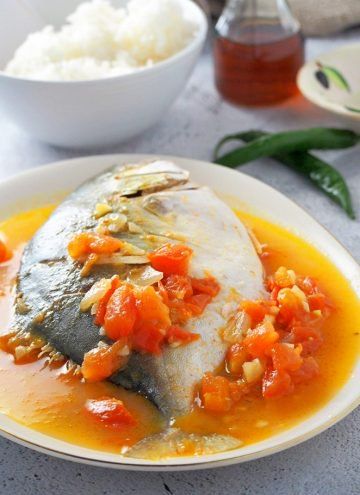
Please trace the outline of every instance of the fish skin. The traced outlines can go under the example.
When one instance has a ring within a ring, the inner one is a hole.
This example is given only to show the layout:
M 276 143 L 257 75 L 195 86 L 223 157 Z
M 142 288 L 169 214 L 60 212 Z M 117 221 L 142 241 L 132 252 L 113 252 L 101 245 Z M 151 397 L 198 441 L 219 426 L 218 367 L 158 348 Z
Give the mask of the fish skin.
M 206 371 L 214 371 L 223 361 L 227 345 L 220 337 L 219 331 L 227 322 L 221 311 L 224 303 L 230 300 L 255 299 L 263 296 L 263 269 L 245 228 L 233 212 L 209 188 L 193 186 L 188 180 L 188 173 L 170 162 L 157 161 L 132 168 L 116 167 L 85 183 L 63 202 L 25 248 L 18 277 L 17 292 L 30 310 L 26 313 L 15 311 L 15 327 L 41 336 L 58 351 L 80 365 L 84 355 L 101 341 L 109 342 L 106 337 L 100 335 L 91 315 L 80 311 L 79 306 L 84 293 L 101 277 L 111 277 L 117 270 L 110 266 L 96 267 L 86 279 L 80 276 L 81 266 L 68 257 L 67 246 L 74 233 L 96 228 L 97 222 L 93 215 L 95 205 L 110 198 L 114 209 L 125 208 L 129 220 L 140 223 L 145 232 L 152 234 L 148 240 L 139 235 L 119 234 L 119 238 L 127 240 L 148 251 L 173 239 L 191 246 L 194 252 L 189 275 L 200 277 L 206 276 L 209 272 L 218 280 L 222 288 L 219 294 L 207 307 L 202 316 L 189 321 L 185 328 L 201 335 L 200 339 L 186 346 L 175 348 L 166 346 L 160 356 L 132 353 L 127 367 L 111 377 L 112 382 L 141 393 L 153 401 L 169 418 L 189 412 L 193 400 L 194 388 Z M 41 312 L 46 318 L 35 318 Z

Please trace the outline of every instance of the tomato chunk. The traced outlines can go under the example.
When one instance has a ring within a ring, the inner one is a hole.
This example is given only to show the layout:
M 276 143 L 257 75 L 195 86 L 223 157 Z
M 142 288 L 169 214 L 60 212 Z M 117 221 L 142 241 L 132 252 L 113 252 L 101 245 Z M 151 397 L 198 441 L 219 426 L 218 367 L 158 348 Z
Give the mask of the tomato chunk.
M 199 334 L 193 333 L 179 327 L 172 325 L 167 331 L 166 339 L 169 345 L 173 347 L 178 347 L 176 346 L 184 345 L 199 339 Z
M 169 309 L 160 296 L 151 285 L 144 288 L 139 288 L 135 290 L 136 304 L 139 322 L 151 322 L 151 324 L 165 329 L 171 325 L 169 314 Z
M 201 388 L 201 398 L 203 406 L 207 411 L 218 413 L 225 412 L 231 408 L 232 402 L 230 392 L 229 381 L 225 377 L 219 376 L 214 376 L 210 373 L 206 373 L 202 379 Z
M 185 300 L 186 304 L 186 306 L 190 311 L 192 315 L 197 316 L 201 315 L 205 309 L 207 305 L 211 302 L 211 296 L 207 294 L 197 294 L 190 297 Z
M 228 349 L 226 357 L 226 361 L 229 372 L 236 375 L 241 374 L 243 370 L 242 365 L 247 360 L 248 356 L 247 352 L 244 348 L 241 343 L 235 343 Z
M 114 427 L 133 426 L 137 423 L 134 417 L 127 409 L 121 400 L 111 397 L 105 397 L 107 396 L 96 399 L 89 399 L 86 401 L 85 408 L 88 413 L 94 418 L 102 423 L 104 423 L 108 426 Z
M 265 321 L 264 323 L 258 326 L 254 329 L 249 331 L 243 341 L 243 345 L 246 351 L 254 358 L 258 357 L 262 357 L 270 352 L 270 350 L 273 345 L 279 338 L 279 334 L 275 330 L 273 325 L 269 321 Z
M 262 322 L 266 314 L 266 310 L 264 305 L 260 302 L 254 301 L 243 301 L 241 304 L 241 309 L 250 317 L 253 324 L 254 325 L 256 325 Z
M 293 372 L 291 374 L 292 381 L 296 384 L 307 382 L 311 381 L 313 378 L 317 377 L 320 373 L 319 365 L 315 359 L 311 356 L 304 358 L 303 362 L 300 368 Z
M 300 343 L 303 348 L 303 353 L 313 353 L 317 351 L 321 346 L 323 342 L 323 337 L 321 332 L 318 328 L 307 325 L 296 324 L 292 327 L 289 335 L 287 339 L 289 342 L 296 343 Z
M 318 310 L 323 310 L 326 304 L 326 298 L 324 294 L 320 293 L 315 293 L 317 294 L 312 294 L 308 296 L 308 300 L 309 306 L 311 311 Z
M 103 297 L 99 300 L 97 308 L 94 322 L 96 323 L 94 324 L 101 326 L 104 322 L 107 305 L 110 298 L 114 291 L 119 287 L 121 283 L 119 278 L 118 276 L 114 276 L 111 281 L 111 286 L 110 288 Z
M 117 340 L 122 337 L 128 337 L 133 331 L 137 316 L 136 303 L 132 289 L 128 284 L 124 284 L 116 289 L 111 296 L 107 304 L 104 320 L 104 328 L 108 337 L 113 340 Z
M 90 382 L 95 382 L 105 380 L 127 363 L 127 356 L 121 356 L 120 353 L 126 344 L 124 341 L 117 341 L 112 346 L 96 347 L 85 354 L 81 369 L 83 377 Z
M 153 268 L 164 273 L 166 275 L 178 274 L 179 275 L 187 275 L 190 260 L 193 250 L 185 245 L 175 244 L 169 244 L 169 243 L 162 246 L 148 255 L 148 257 Z
M 143 322 L 135 327 L 133 336 L 132 341 L 133 348 L 139 352 L 160 355 L 162 350 L 161 347 L 165 340 L 165 335 L 166 331 L 157 325 L 150 322 Z
M 273 370 L 267 370 L 263 378 L 262 383 L 262 391 L 263 397 L 268 398 L 275 398 L 283 396 L 292 393 L 294 389 L 294 385 L 289 374 L 285 371 Z
M 121 249 L 123 245 L 122 241 L 113 237 L 107 235 L 99 234 L 95 232 L 83 232 L 75 235 L 69 243 L 68 248 L 69 255 L 74 259 L 78 260 L 92 253 L 99 254 L 111 254 Z
M 206 294 L 211 295 L 209 296 L 214 297 L 219 293 L 220 289 L 220 286 L 218 282 L 212 277 L 209 277 L 205 278 L 191 278 L 191 282 L 192 288 L 195 293 Z
M 273 361 L 273 365 L 276 370 L 281 371 L 295 371 L 301 367 L 303 360 L 300 355 L 301 349 L 297 348 L 293 348 L 285 343 L 275 343 L 271 350 L 271 356 Z
M 172 299 L 176 298 L 182 300 L 189 297 L 193 295 L 193 289 L 190 278 L 186 276 L 173 274 L 167 277 L 164 283 L 164 287 L 167 292 L 168 296 Z
M 10 250 L 5 243 L 5 242 L 0 239 L 0 263 L 7 261 L 12 257 L 12 254 Z

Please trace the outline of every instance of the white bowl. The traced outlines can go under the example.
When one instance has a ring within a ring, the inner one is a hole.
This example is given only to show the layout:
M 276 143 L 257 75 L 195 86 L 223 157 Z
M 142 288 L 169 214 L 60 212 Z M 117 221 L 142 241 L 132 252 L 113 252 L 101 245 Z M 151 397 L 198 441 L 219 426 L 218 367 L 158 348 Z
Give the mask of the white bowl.
M 189 171 L 194 182 L 207 185 L 233 199 L 234 205 L 250 211 L 285 227 L 311 242 L 320 252 L 324 253 L 349 281 L 356 293 L 360 298 L 360 267 L 350 255 L 333 236 L 293 202 L 272 188 L 249 176 L 227 168 L 204 162 L 182 158 L 145 155 L 103 155 L 64 161 L 28 171 L 0 183 L 0 209 L 2 219 L 12 213 L 47 203 L 64 195 L 64 191 L 71 191 L 85 180 L 114 164 L 131 163 L 157 158 L 171 160 Z M 98 451 L 74 445 L 40 433 L 16 422 L 4 414 L 0 412 L 0 434 L 18 443 L 48 454 L 78 462 L 120 469 L 145 470 L 178 470 L 199 469 L 234 464 L 265 456 L 296 445 L 318 434 L 337 422 L 360 404 L 360 356 L 347 381 L 331 400 L 314 414 L 288 430 L 262 441 L 233 450 L 216 454 L 192 457 L 181 457 L 167 459 L 161 462 L 146 460 L 125 458 L 115 454 Z
M 301 92 L 309 101 L 333 114 L 338 115 L 339 120 L 355 130 L 360 131 L 360 66 L 356 62 L 360 57 L 360 43 L 346 44 L 327 53 L 319 55 L 315 60 L 309 62 L 302 67 L 297 76 L 297 84 Z
M 151 67 L 140 69 L 134 73 L 97 80 L 70 82 L 56 82 L 33 80 L 9 76 L 0 71 L 0 97 L 2 106 L 9 118 L 21 128 L 39 140 L 58 146 L 76 148 L 93 148 L 122 142 L 140 133 L 158 121 L 183 88 L 198 58 L 206 38 L 207 28 L 207 19 L 202 10 L 190 0 L 181 0 L 184 6 L 185 14 L 197 24 L 198 30 L 194 39 L 183 50 L 166 60 Z M 1 34 L 0 53 L 0 68 L 4 68 L 7 62 L 12 58 L 14 51 L 29 33 L 49 23 L 59 27 L 64 21 L 66 16 L 74 10 L 81 0 L 69 0 L 58 2 L 51 2 L 51 10 L 47 0 L 33 0 L 29 2 L 32 6 L 32 10 L 22 8 L 23 3 L 12 0 L 1 0 L 0 30 Z M 114 5 L 123 5 L 127 0 L 113 0 Z

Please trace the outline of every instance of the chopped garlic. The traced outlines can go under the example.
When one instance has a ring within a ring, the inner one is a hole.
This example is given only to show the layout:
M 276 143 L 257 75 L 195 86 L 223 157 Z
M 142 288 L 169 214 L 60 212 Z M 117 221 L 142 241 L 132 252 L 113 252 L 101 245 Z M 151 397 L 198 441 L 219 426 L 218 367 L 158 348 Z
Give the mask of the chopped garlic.
M 292 292 L 297 296 L 300 301 L 304 302 L 308 301 L 307 300 L 305 293 L 296 285 L 294 285 L 291 289 Z
M 148 265 L 143 267 L 137 268 L 130 270 L 129 275 L 128 273 L 127 280 L 131 283 L 140 286 L 144 287 L 152 285 L 160 281 L 163 277 L 163 273 L 152 268 L 152 267 Z
M 89 290 L 84 296 L 80 303 L 80 310 L 85 313 L 91 306 L 99 301 L 106 293 L 111 287 L 111 279 L 102 278 L 93 284 L 93 285 Z
M 315 310 L 313 310 L 312 313 L 317 316 L 320 317 L 322 316 L 322 311 L 319 309 Z
M 144 231 L 140 226 L 133 222 L 128 222 L 128 229 L 130 233 L 139 234 L 143 234 L 144 232 Z
M 99 218 L 103 216 L 112 211 L 112 207 L 105 203 L 97 203 L 95 207 L 94 214 L 95 218 Z
M 242 366 L 244 375 L 245 378 L 248 383 L 252 383 L 257 381 L 262 377 L 264 370 L 263 366 L 258 358 L 257 358 L 252 361 L 245 362 Z

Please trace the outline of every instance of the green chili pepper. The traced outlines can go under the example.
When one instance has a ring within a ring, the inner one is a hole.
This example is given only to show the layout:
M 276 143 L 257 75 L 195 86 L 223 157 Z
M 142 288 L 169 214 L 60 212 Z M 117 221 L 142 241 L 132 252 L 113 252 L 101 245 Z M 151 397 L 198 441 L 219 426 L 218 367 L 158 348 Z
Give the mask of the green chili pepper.
M 350 218 L 354 219 L 355 215 L 353 210 L 350 192 L 344 179 L 337 170 L 327 163 L 313 155 L 304 151 L 295 151 L 291 153 L 278 153 L 270 157 L 306 176 L 333 201 L 342 207 Z M 220 150 L 221 146 L 227 142 L 233 140 L 241 140 L 247 143 L 268 135 L 266 132 L 254 130 L 228 136 L 222 140 L 220 142 L 216 149 L 216 153 Z
M 225 142 L 231 139 L 241 139 L 242 133 L 228 136 L 219 142 L 215 149 L 215 162 L 230 167 L 238 166 L 262 157 L 271 156 L 276 154 L 297 151 L 305 151 L 313 149 L 334 149 L 347 148 L 353 146 L 359 142 L 359 136 L 353 131 L 341 129 L 321 128 L 309 128 L 311 129 L 290 131 L 273 134 L 266 134 L 252 141 L 248 144 L 240 148 L 238 148 L 218 158 L 219 150 Z

